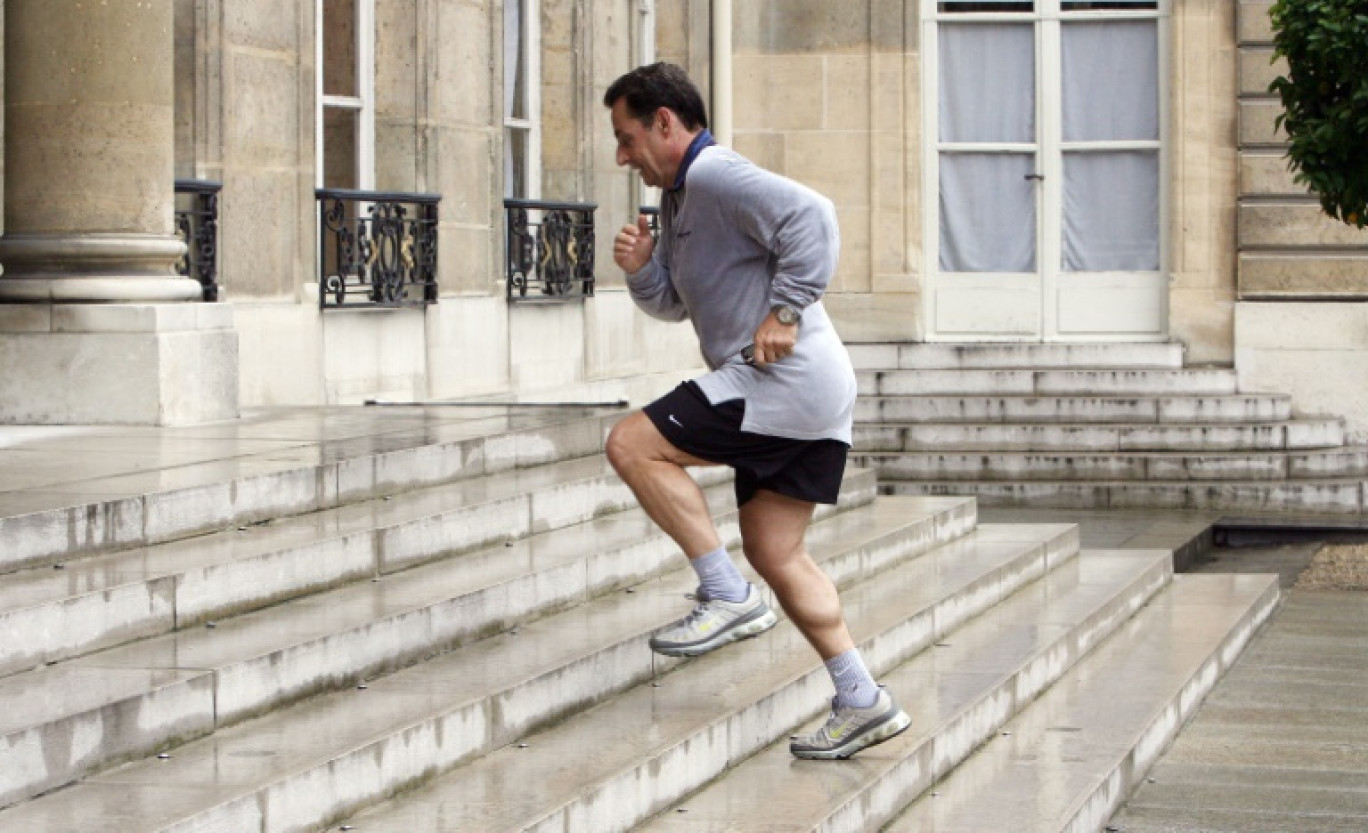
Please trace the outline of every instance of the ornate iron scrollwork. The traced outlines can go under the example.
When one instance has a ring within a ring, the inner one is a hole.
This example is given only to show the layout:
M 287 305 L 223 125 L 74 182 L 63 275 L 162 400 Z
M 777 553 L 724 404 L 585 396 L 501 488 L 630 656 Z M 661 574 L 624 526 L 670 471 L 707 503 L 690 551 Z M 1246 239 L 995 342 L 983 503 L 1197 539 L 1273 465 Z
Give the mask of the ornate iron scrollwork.
M 436 281 L 439 196 L 318 188 L 320 227 L 320 305 L 323 309 L 361 307 L 413 307 L 436 303 L 438 295 Z
M 505 203 L 506 217 L 507 266 L 506 297 L 511 302 L 536 302 L 576 300 L 593 295 L 595 278 L 594 204 L 507 199 Z
M 183 276 L 196 278 L 202 286 L 204 302 L 218 301 L 219 289 L 217 282 L 217 242 L 218 200 L 221 184 L 213 181 L 184 179 L 175 181 L 174 186 L 176 198 L 175 225 L 177 235 L 187 246 L 187 252 L 176 265 L 177 272 Z
M 639 213 L 647 216 L 648 220 L 648 226 L 653 240 L 658 241 L 660 230 L 660 208 L 653 206 L 643 206 L 639 206 Z

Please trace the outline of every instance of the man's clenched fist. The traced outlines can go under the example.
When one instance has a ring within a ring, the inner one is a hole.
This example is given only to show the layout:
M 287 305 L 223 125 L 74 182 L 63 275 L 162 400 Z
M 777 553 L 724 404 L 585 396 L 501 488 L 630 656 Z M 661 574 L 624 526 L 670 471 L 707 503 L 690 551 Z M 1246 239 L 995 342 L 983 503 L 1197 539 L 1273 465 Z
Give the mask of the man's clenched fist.
M 633 274 L 645 267 L 650 260 L 654 247 L 654 241 L 650 233 L 649 220 L 645 214 L 640 214 L 636 226 L 624 225 L 615 238 L 613 254 L 615 263 L 628 274 Z

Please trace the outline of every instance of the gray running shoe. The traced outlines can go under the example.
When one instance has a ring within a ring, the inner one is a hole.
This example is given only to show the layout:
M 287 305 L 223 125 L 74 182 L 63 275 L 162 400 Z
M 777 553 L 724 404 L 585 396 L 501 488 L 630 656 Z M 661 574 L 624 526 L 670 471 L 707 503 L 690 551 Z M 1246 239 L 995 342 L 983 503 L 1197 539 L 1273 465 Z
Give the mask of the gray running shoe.
M 793 737 L 790 747 L 792 754 L 801 759 L 845 759 L 864 749 L 891 739 L 910 726 L 910 717 L 899 708 L 885 689 L 880 688 L 879 695 L 874 705 L 863 709 L 852 707 L 836 707 L 834 699 L 831 715 L 825 724 L 814 734 Z
M 734 603 L 719 599 L 709 599 L 699 590 L 694 597 L 699 603 L 689 615 L 658 631 L 650 640 L 650 646 L 655 652 L 669 656 L 698 656 L 735 641 L 756 636 L 774 627 L 778 619 L 752 583 L 749 588 L 747 598 L 742 602 Z

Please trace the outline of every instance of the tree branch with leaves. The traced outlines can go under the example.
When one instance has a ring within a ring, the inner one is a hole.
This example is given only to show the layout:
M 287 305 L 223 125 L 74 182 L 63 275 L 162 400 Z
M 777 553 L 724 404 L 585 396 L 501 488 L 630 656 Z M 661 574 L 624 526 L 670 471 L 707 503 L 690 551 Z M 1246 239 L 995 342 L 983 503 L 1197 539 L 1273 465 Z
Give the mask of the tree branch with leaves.
M 1368 222 L 1368 0 L 1278 0 L 1270 9 L 1274 33 L 1274 59 L 1285 58 L 1288 72 L 1274 80 L 1268 89 L 1280 96 L 1284 110 L 1276 122 L 1289 136 L 1288 158 L 1296 182 L 1312 190 L 1329 216 L 1362 229 Z

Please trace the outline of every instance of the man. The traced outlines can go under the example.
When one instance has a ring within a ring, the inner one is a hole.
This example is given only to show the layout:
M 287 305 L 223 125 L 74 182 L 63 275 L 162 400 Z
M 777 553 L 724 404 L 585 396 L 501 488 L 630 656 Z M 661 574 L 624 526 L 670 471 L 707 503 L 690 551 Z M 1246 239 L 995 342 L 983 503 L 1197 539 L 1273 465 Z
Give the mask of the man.
M 839 236 L 832 203 L 814 191 L 756 166 L 712 140 L 701 95 L 680 67 L 662 63 L 635 69 L 613 82 L 605 96 L 617 142 L 616 163 L 636 169 L 647 185 L 663 188 L 659 242 L 653 242 L 645 215 L 616 234 L 613 254 L 637 306 L 655 318 L 672 321 L 691 320 L 710 371 L 619 422 L 606 443 L 609 460 L 651 517 L 681 548 L 699 576 L 698 604 L 689 615 L 655 634 L 651 649 L 671 656 L 695 656 L 772 628 L 777 620 L 757 589 L 742 577 L 720 541 L 703 495 L 685 466 L 728 465 L 733 468 L 744 554 L 825 663 L 837 688 L 830 719 L 815 734 L 794 739 L 790 750 L 800 758 L 844 758 L 903 731 L 911 720 L 873 680 L 847 630 L 835 585 L 808 555 L 803 538 L 817 503 L 836 503 L 849 446 L 856 384 L 849 358 L 820 301 L 837 263 Z

